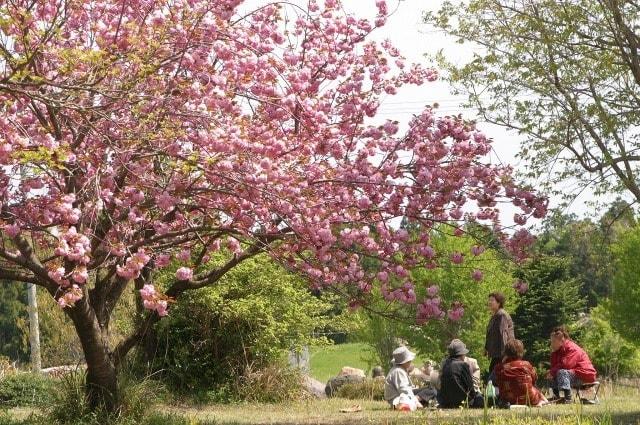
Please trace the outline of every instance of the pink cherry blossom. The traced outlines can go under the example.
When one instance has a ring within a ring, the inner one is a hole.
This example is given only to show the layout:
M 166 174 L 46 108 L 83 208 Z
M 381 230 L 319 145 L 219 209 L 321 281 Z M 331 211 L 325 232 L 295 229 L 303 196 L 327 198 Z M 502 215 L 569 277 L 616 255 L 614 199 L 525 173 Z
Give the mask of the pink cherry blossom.
M 384 271 L 380 271 L 382 272 L 378 272 L 377 277 L 381 282 L 387 282 L 388 280 L 388 273 Z
M 180 267 L 176 272 L 176 278 L 179 280 L 188 280 L 192 279 L 193 275 L 193 271 L 191 268 L 185 267 Z
M 82 291 L 79 286 L 74 284 L 65 291 L 57 300 L 58 305 L 62 308 L 69 307 L 73 307 L 77 301 L 82 298 Z
M 237 238 L 229 237 L 227 240 L 227 248 L 232 252 L 236 254 L 238 254 L 242 252 L 242 248 L 240 243 Z
M 3 229 L 5 233 L 8 237 L 12 239 L 16 237 L 20 232 L 20 228 L 18 225 L 12 224 L 10 225 L 5 225 Z
M 471 251 L 472 255 L 477 256 L 481 255 L 485 250 L 485 249 L 483 246 L 475 245 L 473 247 L 472 245 Z
M 190 260 L 191 256 L 191 251 L 188 249 L 184 249 L 180 251 L 176 256 L 177 259 L 183 262 L 186 262 Z
M 452 263 L 457 264 L 462 264 L 464 260 L 463 255 L 462 253 L 456 251 L 452 253 L 450 259 Z
M 88 271 L 86 267 L 87 266 L 79 266 L 73 271 L 72 276 L 73 281 L 74 281 L 79 284 L 83 284 L 87 281 L 88 277 Z
M 145 300 L 149 300 L 153 298 L 156 294 L 156 292 L 154 286 L 146 283 L 140 291 L 141 297 Z
M 451 308 L 447 311 L 447 315 L 450 320 L 454 322 L 456 322 L 460 321 L 464 314 L 464 309 L 462 304 L 458 302 L 454 302 Z
M 162 317 L 168 315 L 168 302 L 167 298 L 160 293 L 155 289 L 154 285 L 149 284 L 145 284 L 139 292 L 142 299 L 144 308 L 148 310 L 156 311 L 159 316 Z
M 429 298 L 425 299 L 422 303 L 418 304 L 417 308 L 416 319 L 418 324 L 423 324 L 429 320 L 434 319 L 444 319 L 445 313 L 441 308 L 441 302 L 440 298 L 435 298 Z
M 526 224 L 527 220 L 527 218 L 525 215 L 519 214 L 515 213 L 517 214 L 514 214 L 514 222 L 517 224 L 522 225 Z
M 529 287 L 527 283 L 521 280 L 517 279 L 512 286 L 516 291 L 518 294 L 522 295 L 526 293 L 528 291 Z
M 170 262 L 171 257 L 167 254 L 159 254 L 155 260 L 155 266 L 159 268 L 163 268 L 167 266 Z
M 476 269 L 475 268 L 471 274 L 471 278 L 476 281 L 482 281 L 484 277 L 484 273 L 480 270 Z

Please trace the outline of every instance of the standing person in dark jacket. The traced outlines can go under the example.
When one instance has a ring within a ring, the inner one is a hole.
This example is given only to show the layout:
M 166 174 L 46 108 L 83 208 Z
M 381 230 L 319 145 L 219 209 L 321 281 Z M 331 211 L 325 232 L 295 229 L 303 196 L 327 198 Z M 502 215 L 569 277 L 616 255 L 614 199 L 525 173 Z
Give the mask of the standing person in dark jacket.
M 570 338 L 565 326 L 560 326 L 553 329 L 551 333 L 550 342 L 552 352 L 551 357 L 551 368 L 546 377 L 551 380 L 551 387 L 555 396 L 551 401 L 562 403 L 572 403 L 572 397 L 571 388 L 579 387 L 582 383 L 593 383 L 596 379 L 596 371 L 591 362 L 586 352 L 574 342 Z M 560 399 L 560 391 L 564 392 Z
M 492 314 L 491 318 L 487 327 L 485 347 L 485 353 L 490 359 L 489 374 L 490 380 L 495 366 L 501 362 L 504 354 L 504 349 L 507 342 L 515 338 L 514 333 L 513 321 L 508 313 L 504 310 L 505 296 L 499 292 L 494 292 L 488 295 L 488 307 Z
M 440 391 L 437 398 L 440 407 L 445 408 L 456 408 L 462 405 L 466 401 L 470 408 L 482 408 L 484 405 L 484 400 L 481 394 L 475 390 L 472 376 L 469 365 L 464 361 L 465 355 L 469 352 L 463 342 L 459 340 L 453 340 L 448 348 L 449 357 L 444 361 L 440 378 Z

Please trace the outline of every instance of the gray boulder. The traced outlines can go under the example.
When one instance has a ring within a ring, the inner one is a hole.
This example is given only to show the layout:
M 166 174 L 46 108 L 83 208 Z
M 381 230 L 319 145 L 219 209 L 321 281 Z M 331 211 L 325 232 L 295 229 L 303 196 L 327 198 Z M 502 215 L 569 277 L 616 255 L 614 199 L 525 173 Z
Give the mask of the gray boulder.
M 354 375 L 342 375 L 331 378 L 327 383 L 325 389 L 325 394 L 329 397 L 333 397 L 336 393 L 340 387 L 348 383 L 360 383 L 364 382 L 366 378 L 364 376 Z

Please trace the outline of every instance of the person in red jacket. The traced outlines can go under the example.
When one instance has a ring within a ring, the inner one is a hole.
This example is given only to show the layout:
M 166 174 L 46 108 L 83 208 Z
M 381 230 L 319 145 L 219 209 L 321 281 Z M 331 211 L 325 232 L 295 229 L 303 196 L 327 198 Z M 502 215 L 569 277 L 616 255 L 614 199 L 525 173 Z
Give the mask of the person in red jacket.
M 590 383 L 596 381 L 596 371 L 591 362 L 586 352 L 574 342 L 570 338 L 565 326 L 560 326 L 553 329 L 551 333 L 550 343 L 552 352 L 551 357 L 551 368 L 546 377 L 551 381 L 551 385 L 555 398 L 554 400 L 560 403 L 571 403 L 572 400 L 571 389 L 579 386 L 584 383 Z M 564 395 L 560 399 L 560 390 Z
M 527 361 L 523 360 L 524 352 L 524 345 L 519 339 L 511 339 L 505 346 L 503 362 L 497 365 L 494 370 L 500 399 L 511 404 L 535 406 L 541 406 L 549 403 L 542 394 L 535 386 L 537 378 L 536 372 L 532 365 Z

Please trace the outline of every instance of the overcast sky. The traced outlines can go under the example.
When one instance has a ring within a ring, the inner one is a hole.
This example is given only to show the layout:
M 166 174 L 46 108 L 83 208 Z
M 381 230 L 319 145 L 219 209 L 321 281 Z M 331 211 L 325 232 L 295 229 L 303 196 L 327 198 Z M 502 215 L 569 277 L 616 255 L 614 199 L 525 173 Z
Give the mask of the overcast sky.
M 389 18 L 385 26 L 374 31 L 373 38 L 379 40 L 389 39 L 410 62 L 428 63 L 425 54 L 435 54 L 438 50 L 443 49 L 445 56 L 456 63 L 462 63 L 472 57 L 474 47 L 469 44 L 460 44 L 453 39 L 423 23 L 422 16 L 426 10 L 436 11 L 444 0 L 387 0 L 389 11 L 396 11 Z M 465 111 L 460 105 L 465 101 L 463 97 L 452 95 L 450 86 L 445 81 L 437 81 L 418 87 L 404 87 L 394 96 L 388 96 L 384 101 L 380 110 L 382 118 L 395 119 L 406 125 L 410 118 L 428 104 L 439 103 L 440 114 L 461 113 L 470 118 L 476 118 L 474 110 Z M 526 165 L 516 159 L 516 155 L 519 149 L 521 139 L 517 134 L 495 125 L 479 122 L 479 128 L 494 140 L 494 153 L 491 160 L 509 164 L 518 169 Z M 341 0 L 347 12 L 353 12 L 356 16 L 373 18 L 376 13 L 375 0 Z M 588 212 L 585 203 L 593 199 L 591 195 L 585 194 L 575 201 L 565 212 L 583 215 Z M 247 0 L 243 7 L 249 8 L 270 3 L 270 0 Z M 506 225 L 515 210 L 508 208 L 503 217 Z M 551 207 L 557 205 L 560 200 L 551 198 Z M 297 3 L 303 0 L 293 0 Z

